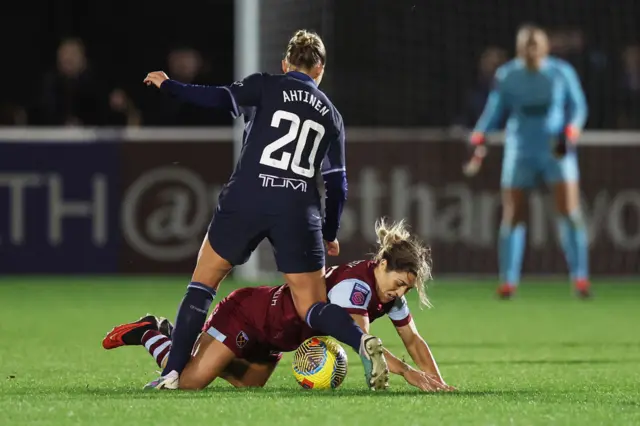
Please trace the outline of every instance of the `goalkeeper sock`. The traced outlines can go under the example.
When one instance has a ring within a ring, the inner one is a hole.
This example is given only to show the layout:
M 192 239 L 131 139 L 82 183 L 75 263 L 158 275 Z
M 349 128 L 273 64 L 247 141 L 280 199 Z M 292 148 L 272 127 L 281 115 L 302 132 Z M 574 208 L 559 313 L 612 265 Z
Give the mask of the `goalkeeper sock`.
M 319 302 L 311 306 L 306 315 L 306 322 L 312 328 L 324 334 L 331 336 L 340 341 L 352 347 L 359 354 L 361 341 L 364 331 L 357 325 L 347 311 L 339 305 L 329 303 Z
M 499 257 L 499 269 L 501 282 L 516 286 L 519 284 L 520 279 L 522 262 L 525 246 L 526 227 L 523 223 L 519 223 L 514 227 L 508 224 L 502 223 L 500 227 L 498 251 Z
M 588 236 L 586 226 L 580 211 L 576 211 L 567 216 L 561 216 L 558 220 L 558 225 L 561 245 L 567 262 L 570 275 L 573 280 L 584 280 L 588 279 L 589 270 L 588 269 Z

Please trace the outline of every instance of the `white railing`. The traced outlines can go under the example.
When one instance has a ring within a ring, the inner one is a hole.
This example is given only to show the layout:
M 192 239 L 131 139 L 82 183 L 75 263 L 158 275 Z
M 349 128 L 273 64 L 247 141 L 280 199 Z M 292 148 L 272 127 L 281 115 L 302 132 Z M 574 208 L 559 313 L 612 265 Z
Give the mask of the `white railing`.
M 72 128 L 50 127 L 0 127 L 0 142 L 82 142 L 111 141 L 142 142 L 149 141 L 160 142 L 164 141 L 173 142 L 181 140 L 197 142 L 229 142 L 233 140 L 234 131 L 232 127 L 202 127 L 195 128 L 165 127 L 123 128 Z M 347 132 L 347 143 L 358 142 L 441 142 L 449 139 L 464 140 L 465 133 L 444 128 L 394 128 L 348 127 Z M 596 130 L 598 131 L 587 131 L 579 138 L 582 145 L 619 146 L 640 145 L 640 131 Z M 489 139 L 493 143 L 502 143 L 502 133 L 496 133 Z

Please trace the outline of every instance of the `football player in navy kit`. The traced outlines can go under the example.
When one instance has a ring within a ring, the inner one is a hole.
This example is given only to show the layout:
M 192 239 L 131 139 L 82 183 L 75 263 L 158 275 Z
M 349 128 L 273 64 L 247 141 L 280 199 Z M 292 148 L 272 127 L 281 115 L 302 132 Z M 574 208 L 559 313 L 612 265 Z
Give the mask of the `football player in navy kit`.
M 245 128 L 243 148 L 234 172 L 219 196 L 218 204 L 198 256 L 196 268 L 179 309 L 173 334 L 171 354 L 160 378 L 148 384 L 155 388 L 173 388 L 190 357 L 192 347 L 202 328 L 212 301 L 221 282 L 234 266 L 246 262 L 259 243 L 266 238 L 272 245 L 277 265 L 291 289 L 291 294 L 298 316 L 312 328 L 351 346 L 360 356 L 364 366 L 368 386 L 376 391 L 388 387 L 388 369 L 381 340 L 365 333 L 342 307 L 327 302 L 324 247 L 330 256 L 339 254 L 337 234 L 347 191 L 345 160 L 345 132 L 342 117 L 326 95 L 318 87 L 325 71 L 326 53 L 324 45 L 318 34 L 300 30 L 289 41 L 282 64 L 283 74 L 256 73 L 228 86 L 204 86 L 184 84 L 170 79 L 163 71 L 149 73 L 143 82 L 183 101 L 228 111 L 235 117 L 244 116 Z M 325 211 L 323 217 L 316 175 L 322 173 L 326 189 Z

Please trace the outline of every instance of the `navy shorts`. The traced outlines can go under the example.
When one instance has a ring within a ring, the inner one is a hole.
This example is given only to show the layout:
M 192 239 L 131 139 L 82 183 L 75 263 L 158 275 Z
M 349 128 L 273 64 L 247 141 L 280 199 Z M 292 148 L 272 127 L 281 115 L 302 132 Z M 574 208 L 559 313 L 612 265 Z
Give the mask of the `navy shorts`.
M 320 217 L 312 213 L 298 216 L 278 215 L 271 215 L 258 212 L 229 212 L 217 207 L 208 229 L 208 238 L 213 250 L 234 266 L 244 264 L 263 239 L 268 239 L 272 246 L 278 270 L 283 273 L 303 273 L 317 271 L 325 265 L 325 254 L 322 233 L 322 222 Z

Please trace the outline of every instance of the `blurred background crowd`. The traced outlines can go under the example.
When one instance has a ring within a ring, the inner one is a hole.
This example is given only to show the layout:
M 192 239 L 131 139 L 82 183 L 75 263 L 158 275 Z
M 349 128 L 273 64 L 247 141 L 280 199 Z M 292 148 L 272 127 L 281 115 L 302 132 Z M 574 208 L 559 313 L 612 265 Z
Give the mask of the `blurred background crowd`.
M 262 0 L 261 35 L 278 33 L 279 44 L 262 46 L 264 70 L 278 71 L 278 56 L 292 30 L 302 26 L 317 30 L 327 41 L 329 56 L 326 88 L 351 125 L 452 126 L 471 127 L 482 110 L 496 68 L 513 55 L 514 33 L 519 24 L 531 20 L 548 28 L 553 54 L 572 62 L 581 77 L 590 106 L 589 128 L 640 129 L 640 42 L 636 28 L 639 7 L 634 0 L 590 1 L 532 1 L 524 3 L 505 0 L 434 2 L 401 0 L 369 3 L 365 0 L 342 2 L 334 0 Z M 162 69 L 179 82 L 226 85 L 233 80 L 234 0 L 186 0 L 177 5 L 161 1 L 148 10 L 148 5 L 115 0 L 106 4 L 68 0 L 45 1 L 37 13 L 29 3 L 17 4 L 5 15 L 1 33 L 6 61 L 0 73 L 5 83 L 0 96 L 0 125 L 67 126 L 170 126 L 229 125 L 229 117 L 166 99 L 141 85 L 146 72 Z

